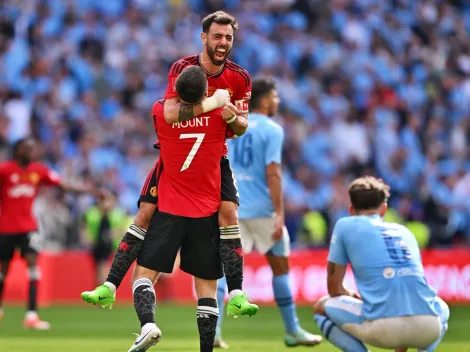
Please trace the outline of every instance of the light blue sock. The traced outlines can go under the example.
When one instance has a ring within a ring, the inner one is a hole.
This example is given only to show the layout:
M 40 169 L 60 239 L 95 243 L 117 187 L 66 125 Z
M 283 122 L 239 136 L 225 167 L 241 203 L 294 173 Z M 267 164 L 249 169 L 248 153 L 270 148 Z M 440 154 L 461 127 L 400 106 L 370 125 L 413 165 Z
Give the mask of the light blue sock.
M 219 311 L 219 315 L 217 323 L 216 332 L 216 336 L 221 336 L 221 327 L 223 319 L 225 306 L 226 279 L 225 276 L 224 277 L 218 280 L 217 295 L 218 307 Z
M 295 304 L 294 304 L 290 286 L 288 274 L 282 274 L 284 275 L 274 276 L 272 281 L 274 295 L 277 305 L 280 310 L 283 319 L 286 332 L 291 333 L 297 332 L 300 328 L 299 321 L 296 312 Z
M 320 329 L 324 337 L 335 346 L 341 350 L 345 352 L 367 352 L 368 350 L 363 343 L 334 324 L 328 317 L 317 314 L 315 314 L 314 319 L 316 323 Z

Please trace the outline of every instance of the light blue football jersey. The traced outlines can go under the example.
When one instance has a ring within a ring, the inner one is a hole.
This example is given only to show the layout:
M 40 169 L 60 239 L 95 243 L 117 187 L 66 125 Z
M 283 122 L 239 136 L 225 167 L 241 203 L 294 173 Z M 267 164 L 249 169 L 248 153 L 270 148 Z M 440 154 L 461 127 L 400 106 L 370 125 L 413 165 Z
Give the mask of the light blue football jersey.
M 240 201 L 239 214 L 240 219 L 260 218 L 269 217 L 273 215 L 274 210 L 269 191 L 266 173 L 266 166 L 272 163 L 281 163 L 281 159 L 284 136 L 283 128 L 271 119 L 266 116 L 259 114 L 250 114 L 248 120 L 249 126 L 247 131 L 243 136 L 228 141 L 228 145 L 230 162 L 236 178 L 238 185 Z
M 330 245 L 328 261 L 343 265 L 350 263 L 359 292 L 363 300 L 363 315 L 366 320 L 411 315 L 438 315 L 434 308 L 434 303 L 436 299 L 436 291 L 427 284 L 425 277 L 418 244 L 412 233 L 404 226 L 397 224 L 384 222 L 379 216 L 353 216 L 342 218 L 336 223 Z

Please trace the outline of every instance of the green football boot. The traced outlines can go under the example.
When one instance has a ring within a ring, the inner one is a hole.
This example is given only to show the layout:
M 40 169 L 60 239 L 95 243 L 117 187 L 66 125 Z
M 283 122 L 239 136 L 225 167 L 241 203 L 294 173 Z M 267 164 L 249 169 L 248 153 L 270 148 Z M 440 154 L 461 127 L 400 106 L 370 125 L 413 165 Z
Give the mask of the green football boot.
M 247 293 L 243 293 L 234 297 L 230 299 L 227 305 L 227 315 L 236 317 L 243 315 L 253 316 L 259 311 L 259 307 L 256 304 L 250 303 L 246 294 Z
M 97 304 L 104 308 L 109 306 L 110 310 L 115 302 L 115 294 L 109 287 L 105 285 L 101 285 L 96 288 L 92 291 L 88 291 L 82 292 L 81 296 L 82 300 L 88 303 Z

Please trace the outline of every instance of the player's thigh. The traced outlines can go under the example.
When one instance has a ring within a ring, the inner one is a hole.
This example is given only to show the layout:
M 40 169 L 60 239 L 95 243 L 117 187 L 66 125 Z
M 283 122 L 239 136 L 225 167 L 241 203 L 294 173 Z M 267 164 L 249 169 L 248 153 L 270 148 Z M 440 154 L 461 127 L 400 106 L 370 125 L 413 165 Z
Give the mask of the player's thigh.
M 362 314 L 362 301 L 358 299 L 348 296 L 340 296 L 336 297 L 332 297 L 328 298 L 324 304 L 324 309 L 327 316 L 337 325 L 341 327 L 345 326 L 347 324 L 352 324 L 359 325 L 363 324 L 364 320 Z
M 147 177 L 142 188 L 140 196 L 138 202 L 138 206 L 140 210 L 142 203 L 148 203 L 154 205 L 156 208 L 158 201 L 158 180 L 162 170 L 163 164 L 160 159 L 154 164 Z
M 156 211 L 152 217 L 149 228 L 142 244 L 142 247 L 136 263 L 143 267 L 159 272 L 168 273 L 172 272 L 176 256 L 186 234 L 186 218 Z
M 198 278 L 206 280 L 217 280 L 223 276 L 223 270 L 221 260 L 219 254 L 219 244 L 220 236 L 218 226 L 217 212 L 209 217 L 188 219 L 188 232 L 182 244 L 180 255 L 181 257 L 180 268 L 184 271 Z
M 20 239 L 19 246 L 21 252 L 21 256 L 27 261 L 28 265 L 35 265 L 37 256 L 39 254 L 43 247 L 42 239 L 40 233 L 37 231 L 32 231 L 24 235 L 21 235 Z
M 252 236 L 251 235 L 249 225 L 247 221 L 248 220 L 240 220 L 239 224 L 240 228 L 240 229 L 241 240 L 243 251 L 246 255 L 254 250 L 254 241 Z
M 17 236 L 25 236 L 25 234 L 1 235 L 0 233 L 0 261 L 6 262 L 10 261 L 13 257 L 15 249 L 17 246 L 18 241 L 19 237 Z
M 275 222 L 274 218 L 258 218 L 256 219 L 251 219 L 243 220 L 249 230 L 247 234 L 254 243 L 254 247 L 262 254 L 267 254 L 282 257 L 288 257 L 290 253 L 290 248 L 289 235 L 286 227 L 283 230 L 283 236 L 279 241 L 275 241 L 272 237 L 275 226 Z M 241 233 L 243 239 L 245 233 Z
M 230 202 L 235 204 L 232 207 L 232 209 L 237 209 L 239 204 L 239 195 L 237 182 L 234 174 L 231 168 L 229 160 L 225 155 L 221 161 L 220 165 L 221 169 L 221 198 L 222 202 Z M 227 224 L 220 224 L 222 226 L 230 225 L 234 223 L 229 223 Z
M 271 248 L 268 252 L 267 254 L 269 255 L 281 257 L 289 257 L 290 253 L 290 238 L 287 227 L 285 225 L 283 228 L 282 237 L 279 241 L 275 242 L 274 243 Z

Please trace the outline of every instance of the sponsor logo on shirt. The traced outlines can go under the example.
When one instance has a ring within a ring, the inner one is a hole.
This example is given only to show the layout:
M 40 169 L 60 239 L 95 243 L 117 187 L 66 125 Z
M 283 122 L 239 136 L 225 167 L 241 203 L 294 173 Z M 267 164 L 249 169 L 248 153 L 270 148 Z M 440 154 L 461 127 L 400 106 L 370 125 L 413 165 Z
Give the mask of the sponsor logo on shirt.
M 36 189 L 33 185 L 27 184 L 21 184 L 11 188 L 8 192 L 8 195 L 12 198 L 29 197 L 33 197 L 35 193 Z

